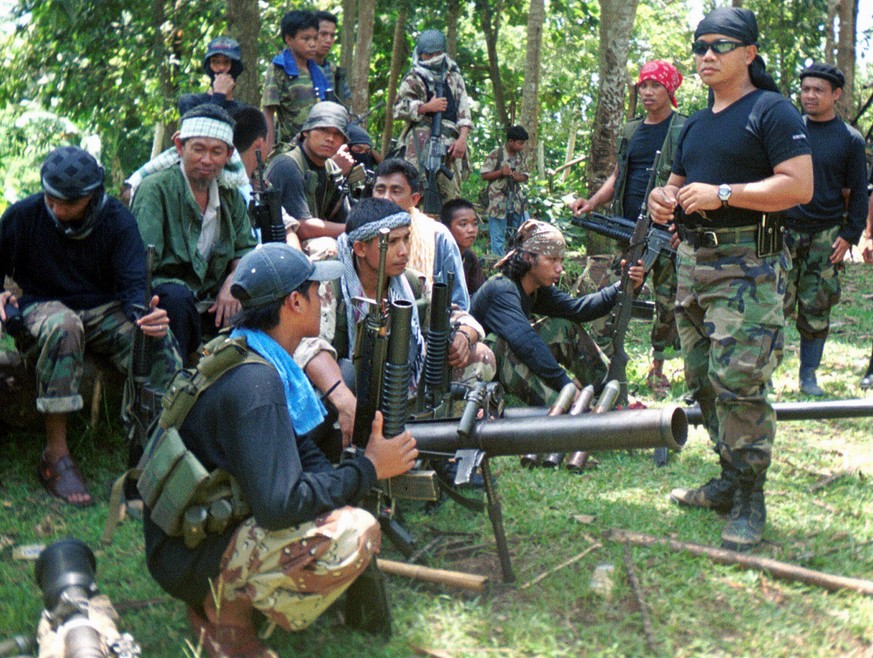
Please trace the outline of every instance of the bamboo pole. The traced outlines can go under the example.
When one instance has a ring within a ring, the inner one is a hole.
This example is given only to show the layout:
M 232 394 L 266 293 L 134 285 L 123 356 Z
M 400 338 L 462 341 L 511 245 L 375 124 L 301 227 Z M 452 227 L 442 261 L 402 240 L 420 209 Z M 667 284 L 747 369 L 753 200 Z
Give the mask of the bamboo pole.
M 771 559 L 723 549 L 618 529 L 610 529 L 603 533 L 606 539 L 618 542 L 624 542 L 640 546 L 665 545 L 676 551 L 687 551 L 694 555 L 705 556 L 720 564 L 737 565 L 750 569 L 769 572 L 774 577 L 817 586 L 833 591 L 845 589 L 873 596 L 873 581 L 830 574 Z
M 460 572 L 437 569 L 390 560 L 380 559 L 377 562 L 379 568 L 385 573 L 392 575 L 396 575 L 429 582 L 457 587 L 477 592 L 484 592 L 488 579 L 487 577 Z

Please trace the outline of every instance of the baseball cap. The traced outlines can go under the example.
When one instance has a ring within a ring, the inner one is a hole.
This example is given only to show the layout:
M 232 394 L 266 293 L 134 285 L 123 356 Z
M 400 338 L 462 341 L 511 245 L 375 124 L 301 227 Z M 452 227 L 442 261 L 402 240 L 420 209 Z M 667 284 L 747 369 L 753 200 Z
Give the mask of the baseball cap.
M 269 243 L 261 246 L 243 257 L 236 268 L 230 293 L 240 301 L 243 308 L 250 308 L 264 305 L 282 299 L 298 288 L 306 281 L 327 281 L 340 278 L 342 271 L 342 264 L 338 261 L 326 261 L 312 262 L 300 251 L 286 244 L 278 243 Z

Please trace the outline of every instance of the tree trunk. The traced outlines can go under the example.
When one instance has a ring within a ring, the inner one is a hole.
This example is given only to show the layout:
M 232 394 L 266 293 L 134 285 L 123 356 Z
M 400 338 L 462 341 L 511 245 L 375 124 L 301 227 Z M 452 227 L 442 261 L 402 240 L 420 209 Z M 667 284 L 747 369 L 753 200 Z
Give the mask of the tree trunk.
M 393 132 L 393 106 L 396 98 L 397 90 L 401 69 L 407 57 L 406 48 L 405 30 L 408 13 L 408 7 L 406 2 L 401 1 L 398 11 L 393 37 L 391 64 L 386 101 L 386 111 L 381 150 L 383 157 L 387 155 L 390 145 Z
M 507 114 L 503 85 L 500 73 L 497 49 L 497 44 L 500 23 L 499 2 L 492 8 L 491 0 L 476 0 L 476 10 L 480 18 L 480 26 L 485 38 L 488 62 L 489 77 L 492 85 L 495 109 L 498 120 L 502 126 L 508 128 L 511 123 Z
M 237 78 L 234 97 L 241 102 L 258 107 L 260 103 L 260 99 L 258 75 L 258 41 L 261 25 L 261 21 L 258 0 L 227 0 L 227 17 L 229 34 L 239 42 L 241 50 L 242 60 L 245 67 L 243 73 Z
M 544 0 L 530 0 L 527 28 L 527 40 L 525 74 L 522 92 L 521 124 L 526 128 L 530 138 L 526 145 L 527 157 L 536 152 L 537 146 L 539 100 L 538 96 L 541 64 L 541 51 L 544 19 L 545 15 Z
M 614 145 L 623 116 L 628 50 L 638 0 L 600 0 L 601 12 L 599 58 L 599 83 L 598 102 L 594 120 L 594 128 L 588 170 L 588 196 L 594 193 L 613 170 L 615 163 Z M 600 240 L 592 239 L 589 245 L 590 253 L 601 253 L 608 241 L 604 238 Z
M 856 51 L 855 47 L 858 6 L 858 0 L 839 0 L 839 34 L 837 42 L 837 52 L 836 59 L 837 65 L 846 77 L 842 95 L 837 104 L 837 110 L 842 117 L 849 119 L 853 116 L 854 106 L 853 94 L 854 86 L 854 73 L 856 57 Z
M 170 109 L 175 103 L 178 97 L 178 77 L 171 61 L 169 49 L 167 43 L 176 38 L 172 15 L 168 18 L 165 0 L 152 0 L 151 7 L 151 22 L 154 32 L 153 53 L 160 65 L 160 83 L 161 97 L 163 101 L 162 118 L 154 126 L 151 156 L 153 158 L 166 149 L 169 143 L 169 137 L 172 133 L 173 122 L 167 119 Z
M 356 0 L 342 0 L 342 23 L 340 39 L 340 66 L 348 72 L 351 72 L 353 57 L 354 59 L 356 12 L 357 4 Z
M 578 117 L 574 115 L 571 121 L 568 132 L 567 147 L 566 145 L 564 164 L 566 164 L 572 161 L 575 153 L 575 149 L 578 125 Z M 570 171 L 570 167 L 567 167 L 562 173 L 562 181 L 565 181 Z
M 447 54 L 453 59 L 457 59 L 458 24 L 461 11 L 461 4 L 460 0 L 447 0 L 447 7 L 446 37 L 447 47 Z
M 825 61 L 830 64 L 835 65 L 836 19 L 840 0 L 828 0 L 827 7 L 827 17 L 825 25 Z
M 368 81 L 375 15 L 375 0 L 358 0 L 358 24 L 357 37 L 355 43 L 355 54 L 352 66 L 352 111 L 356 114 L 360 115 L 367 111 L 369 104 L 369 92 Z

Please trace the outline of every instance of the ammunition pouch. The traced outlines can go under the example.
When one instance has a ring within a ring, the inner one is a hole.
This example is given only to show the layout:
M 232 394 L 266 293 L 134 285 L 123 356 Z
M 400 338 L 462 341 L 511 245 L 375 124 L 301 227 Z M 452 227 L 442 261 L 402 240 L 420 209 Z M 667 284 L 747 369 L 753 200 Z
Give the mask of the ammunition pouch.
M 162 400 L 163 410 L 137 467 L 126 472 L 113 484 L 109 513 L 102 541 L 109 544 L 115 527 L 120 520 L 124 485 L 128 477 L 137 480 L 137 487 L 151 513 L 151 518 L 168 536 L 184 536 L 186 545 L 195 548 L 207 534 L 221 533 L 233 524 L 251 515 L 250 507 L 245 501 L 238 483 L 228 472 L 218 469 L 209 472 L 186 447 L 178 430 L 201 394 L 227 372 L 246 363 L 269 363 L 248 349 L 244 339 L 232 339 L 223 333 L 205 345 L 198 367 L 177 372 Z

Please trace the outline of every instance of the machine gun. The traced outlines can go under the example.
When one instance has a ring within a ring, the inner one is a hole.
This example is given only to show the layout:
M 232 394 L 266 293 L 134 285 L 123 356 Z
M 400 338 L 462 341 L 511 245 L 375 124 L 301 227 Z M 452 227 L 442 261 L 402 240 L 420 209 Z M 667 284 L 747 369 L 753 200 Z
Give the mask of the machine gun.
M 35 578 L 43 594 L 44 607 L 37 633 L 39 656 L 43 658 L 136 658 L 141 655 L 141 649 L 130 634 L 120 634 L 117 628 L 118 615 L 108 597 L 99 594 L 95 580 L 96 561 L 93 553 L 85 543 L 75 539 L 67 539 L 53 543 L 41 552 L 35 567 Z M 30 655 L 34 647 L 30 638 L 18 637 L 0 644 L 0 656 L 15 656 Z
M 282 213 L 281 199 L 279 190 L 267 186 L 265 178 L 265 167 L 260 149 L 256 149 L 255 154 L 257 161 L 257 169 L 259 189 L 253 193 L 249 208 L 249 213 L 253 227 L 259 230 L 262 243 L 275 242 L 286 243 L 286 236 Z
M 128 376 L 125 383 L 127 404 L 123 414 L 123 420 L 128 432 L 131 453 L 130 457 L 132 465 L 136 463 L 148 438 L 148 428 L 160 412 L 162 395 L 153 388 L 149 381 L 151 369 L 153 339 L 145 335 L 140 328 L 134 327 L 133 341 Z M 156 255 L 155 245 L 148 245 L 146 251 L 146 287 L 144 305 L 134 308 L 138 319 L 148 313 L 152 295 L 152 272 Z
M 629 358 L 625 350 L 624 341 L 631 315 L 634 292 L 634 284 L 630 277 L 629 268 L 641 260 L 646 243 L 646 237 L 651 224 L 646 201 L 655 184 L 661 153 L 659 149 L 655 155 L 647 186 L 633 232 L 631 236 L 630 245 L 626 258 L 627 266 L 622 273 L 619 296 L 612 310 L 611 324 L 613 352 L 607 373 L 603 381 L 604 387 L 609 381 L 617 380 L 620 388 L 617 404 L 626 405 L 628 400 L 626 369 Z
M 584 216 L 571 218 L 571 224 L 619 241 L 630 242 L 636 223 L 628 219 L 592 212 Z M 646 233 L 645 242 L 645 250 L 642 256 L 643 265 L 647 272 L 651 269 L 658 256 L 662 253 L 668 254 L 671 258 L 675 258 L 675 249 L 671 243 L 671 234 L 652 225 Z
M 480 382 L 466 394 L 467 403 L 460 424 L 446 421 L 413 422 L 409 425 L 420 453 L 427 456 L 454 456 L 458 462 L 455 485 L 463 485 L 477 468 L 481 469 L 485 485 L 488 511 L 494 533 L 504 581 L 512 582 L 514 577 L 503 528 L 501 507 L 489 463 L 492 457 L 544 453 L 575 453 L 581 451 L 615 450 L 662 447 L 680 450 L 687 438 L 688 422 L 683 410 L 677 405 L 662 408 L 576 415 L 560 415 L 546 418 L 541 415 L 490 419 L 502 412 L 502 390 L 499 384 Z
M 440 172 L 450 179 L 453 177 L 453 173 L 445 164 L 445 159 L 448 150 L 442 136 L 442 127 L 443 111 L 433 113 L 429 139 L 424 151 L 421 155 L 421 164 L 426 176 L 426 184 L 424 194 L 424 211 L 429 214 L 438 215 L 441 209 L 441 205 L 437 178 Z M 445 82 L 445 67 L 441 72 L 435 84 L 434 98 L 443 97 Z

